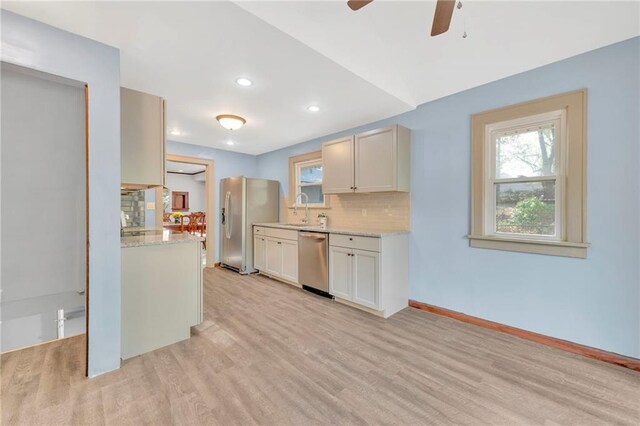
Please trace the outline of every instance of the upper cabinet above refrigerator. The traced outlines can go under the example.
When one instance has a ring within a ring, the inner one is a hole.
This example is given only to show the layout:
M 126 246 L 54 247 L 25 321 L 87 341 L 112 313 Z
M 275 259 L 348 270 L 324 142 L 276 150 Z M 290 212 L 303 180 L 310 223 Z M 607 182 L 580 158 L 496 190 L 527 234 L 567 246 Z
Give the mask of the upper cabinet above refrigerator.
M 411 134 L 409 129 L 398 125 L 374 130 L 324 143 L 322 147 L 323 171 L 323 193 L 328 194 L 353 193 L 391 192 L 409 192 L 410 170 L 410 152 Z
M 165 100 L 160 97 L 121 87 L 121 186 L 127 189 L 140 189 L 165 185 L 165 156 L 166 152 L 165 113 Z

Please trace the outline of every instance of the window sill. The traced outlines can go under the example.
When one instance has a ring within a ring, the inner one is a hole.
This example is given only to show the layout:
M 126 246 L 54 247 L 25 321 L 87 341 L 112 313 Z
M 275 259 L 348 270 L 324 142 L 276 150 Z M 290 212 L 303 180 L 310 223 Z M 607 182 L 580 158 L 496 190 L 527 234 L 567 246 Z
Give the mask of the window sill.
M 466 237 L 470 240 L 470 246 L 476 248 L 481 248 L 510 251 L 566 257 L 583 258 L 587 258 L 587 248 L 591 245 L 587 243 L 581 243 L 562 241 L 540 240 L 526 240 L 511 238 L 505 238 L 489 236 L 478 236 L 470 235 Z

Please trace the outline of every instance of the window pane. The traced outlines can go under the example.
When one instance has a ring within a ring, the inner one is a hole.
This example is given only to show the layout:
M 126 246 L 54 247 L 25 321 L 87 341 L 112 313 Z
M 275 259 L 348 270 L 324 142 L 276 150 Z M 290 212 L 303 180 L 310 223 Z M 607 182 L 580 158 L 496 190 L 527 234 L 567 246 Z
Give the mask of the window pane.
M 299 187 L 300 192 L 307 194 L 308 198 L 308 204 L 320 204 L 324 203 L 324 197 L 322 191 L 322 185 L 311 185 Z M 304 205 L 305 197 L 299 197 L 298 202 Z
M 300 183 L 322 183 L 322 166 L 323 165 L 319 164 L 314 165 L 304 166 L 300 168 Z
M 556 130 L 554 124 L 548 124 L 537 128 L 522 130 L 505 134 L 501 133 L 495 138 L 496 150 L 496 178 L 506 178 L 527 177 L 546 176 L 555 174 Z
M 555 180 L 550 181 L 519 183 L 496 184 L 496 233 L 508 233 L 555 236 Z

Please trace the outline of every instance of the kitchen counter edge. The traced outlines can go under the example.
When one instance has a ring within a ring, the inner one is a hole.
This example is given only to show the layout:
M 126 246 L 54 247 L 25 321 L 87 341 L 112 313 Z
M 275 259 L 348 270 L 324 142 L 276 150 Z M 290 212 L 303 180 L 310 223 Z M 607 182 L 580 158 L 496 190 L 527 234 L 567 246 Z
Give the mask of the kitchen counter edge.
M 150 234 L 135 236 L 129 236 L 121 237 L 121 248 L 139 247 L 143 246 L 162 245 L 185 243 L 200 242 L 204 241 L 205 238 L 187 233 L 175 232 L 171 232 L 167 235 L 166 233 L 160 234 Z
M 278 223 L 254 223 L 253 226 L 259 226 L 264 227 L 299 231 L 320 232 L 332 234 L 349 235 L 369 237 L 381 237 L 395 235 L 400 235 L 409 234 L 410 231 L 406 230 L 385 230 L 387 231 L 375 230 L 349 229 L 345 228 L 323 228 L 319 226 L 295 226 Z

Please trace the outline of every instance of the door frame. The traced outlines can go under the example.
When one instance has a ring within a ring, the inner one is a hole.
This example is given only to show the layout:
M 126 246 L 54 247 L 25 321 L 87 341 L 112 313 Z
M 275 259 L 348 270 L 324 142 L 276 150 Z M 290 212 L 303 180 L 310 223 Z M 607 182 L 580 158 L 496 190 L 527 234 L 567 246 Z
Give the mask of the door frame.
M 180 163 L 201 165 L 205 166 L 205 197 L 207 225 L 206 232 L 206 267 L 211 268 L 215 267 L 215 238 L 216 230 L 214 225 L 215 209 L 215 189 L 214 160 L 182 155 L 167 153 L 165 161 L 171 161 Z M 160 187 L 156 191 L 156 206 L 161 203 L 162 208 L 156 208 L 156 226 L 162 228 L 163 214 L 164 210 L 162 193 L 164 188 Z
M 86 272 L 85 281 L 85 376 L 89 378 L 89 311 L 89 293 L 90 275 L 89 271 L 90 265 L 90 231 L 89 222 L 90 218 L 89 211 L 90 210 L 89 169 L 90 142 L 89 137 L 89 86 L 85 82 L 84 86 L 85 140 L 85 219 L 86 225 L 85 230 L 86 234 L 85 251 Z

